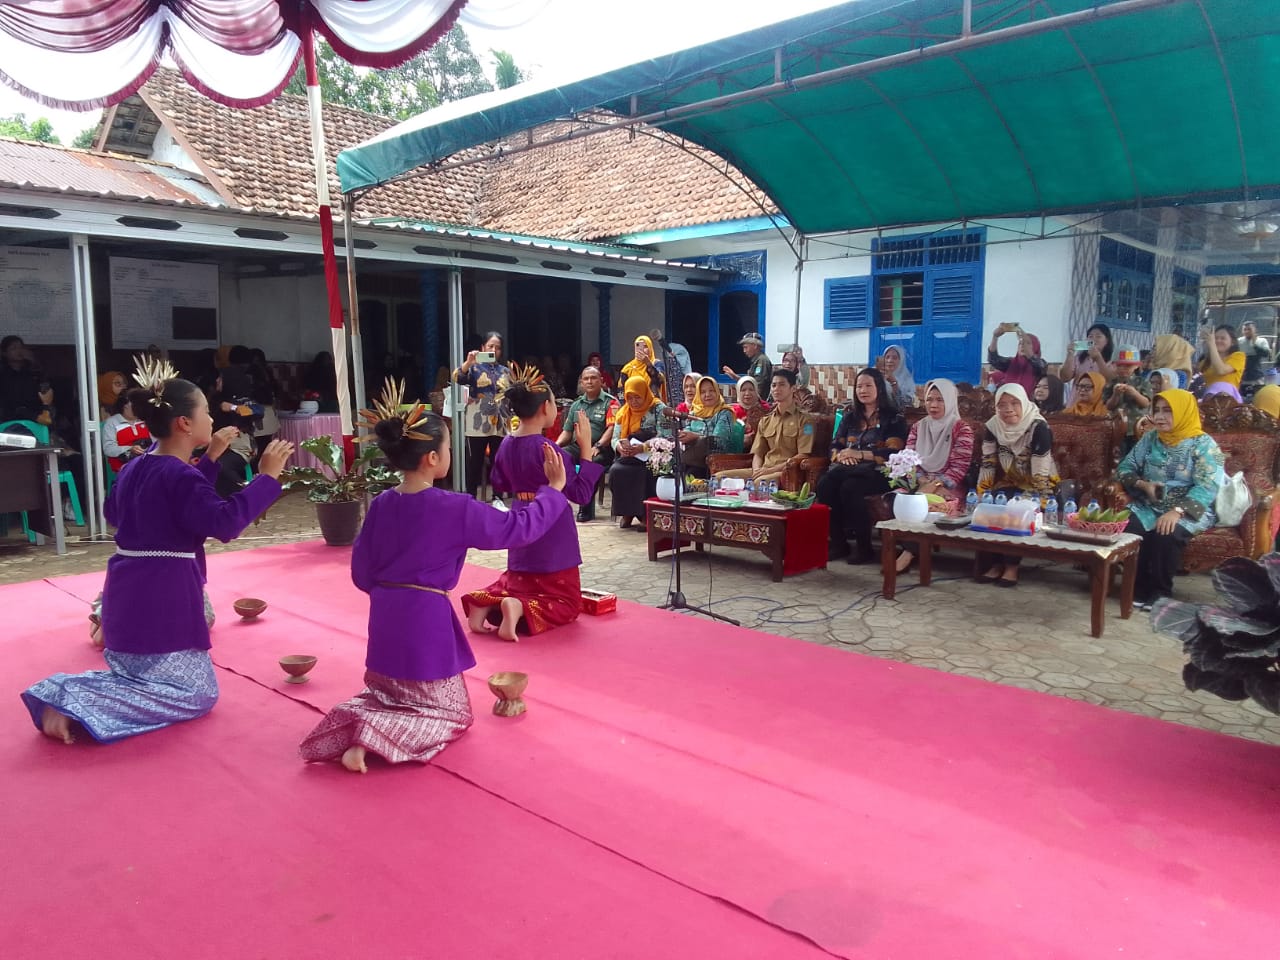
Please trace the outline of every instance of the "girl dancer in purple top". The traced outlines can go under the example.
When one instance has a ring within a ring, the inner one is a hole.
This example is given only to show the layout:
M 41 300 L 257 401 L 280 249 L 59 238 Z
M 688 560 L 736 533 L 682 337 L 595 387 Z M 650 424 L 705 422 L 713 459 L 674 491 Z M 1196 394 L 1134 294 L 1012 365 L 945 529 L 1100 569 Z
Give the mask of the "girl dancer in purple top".
M 507 570 L 492 585 L 461 597 L 471 630 L 478 633 L 496 632 L 502 640 L 517 641 L 517 629 L 534 635 L 577 619 L 582 603 L 579 572 L 581 557 L 576 527 L 571 516 L 566 515 L 534 543 L 509 550 Z M 520 428 L 503 440 L 495 457 L 491 479 L 495 493 L 514 492 L 513 513 L 527 509 L 544 483 L 541 467 L 543 431 L 552 425 L 557 414 L 554 394 L 544 382 L 537 368 L 515 366 L 505 397 L 514 413 L 520 417 Z M 586 413 L 580 413 L 574 426 L 580 457 L 576 467 L 567 453 L 556 447 L 569 479 L 564 488 L 565 496 L 574 503 L 589 504 L 604 467 L 591 461 L 596 454 Z
M 368 751 L 390 762 L 427 762 L 470 727 L 473 717 L 462 673 L 476 663 L 448 594 L 457 585 L 468 549 L 518 548 L 535 541 L 561 521 L 573 525 L 572 513 L 562 492 L 567 479 L 559 448 L 544 440 L 540 450 L 544 484 L 522 510 L 502 512 L 467 495 L 436 488 L 434 482 L 448 474 L 451 464 L 448 422 L 416 405 L 409 414 L 402 413 L 403 386 L 390 383 L 373 410 L 360 413 L 373 428 L 379 447 L 404 478 L 399 487 L 381 493 L 372 503 L 352 553 L 352 582 L 371 597 L 364 691 L 332 709 L 301 743 L 300 754 L 305 761 L 341 761 L 349 771 L 365 773 Z
M 109 599 L 102 613 L 102 633 L 108 670 L 75 675 L 55 674 L 21 694 L 37 727 L 50 737 L 71 744 L 80 726 L 98 741 L 113 741 L 205 715 L 217 701 L 218 689 L 209 654 L 209 630 L 204 614 L 203 587 L 205 581 L 204 542 L 210 536 L 226 542 L 234 538 L 281 494 L 278 476 L 294 449 L 287 441 L 273 441 L 262 455 L 259 476 L 229 500 L 220 499 L 208 477 L 189 462 L 195 449 L 209 445 L 213 427 L 206 397 L 194 384 L 178 378 L 167 362 L 140 361 L 139 390 L 132 395 L 133 408 L 142 412 L 156 447 L 125 465 L 106 502 L 106 519 L 117 527 L 117 552 L 108 562 L 104 593 Z

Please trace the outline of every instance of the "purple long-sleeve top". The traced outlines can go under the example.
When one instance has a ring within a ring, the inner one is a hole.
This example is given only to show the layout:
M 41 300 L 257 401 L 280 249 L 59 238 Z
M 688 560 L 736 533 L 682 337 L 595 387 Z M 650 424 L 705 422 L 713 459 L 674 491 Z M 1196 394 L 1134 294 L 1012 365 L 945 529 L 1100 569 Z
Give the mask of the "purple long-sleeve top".
M 465 495 L 431 487 L 412 495 L 389 489 L 373 500 L 351 555 L 353 584 L 370 595 L 367 669 L 402 680 L 429 681 L 449 678 L 475 665 L 475 659 L 449 598 L 445 594 L 390 584 L 411 584 L 446 592 L 457 586 L 468 547 L 493 550 L 523 545 L 543 536 L 559 519 L 572 516 L 563 494 L 546 485 L 521 511 L 504 512 Z
M 117 529 L 115 539 L 118 550 L 192 554 L 188 557 L 115 555 L 109 558 L 104 588 L 103 635 L 107 649 L 121 652 L 155 654 L 211 647 L 203 608 L 203 589 L 206 578 L 204 543 L 209 536 L 225 542 L 235 538 L 279 497 L 282 488 L 276 479 L 262 474 L 228 500 L 218 496 L 208 474 L 216 472 L 216 464 L 193 466 L 176 457 L 150 453 L 125 463 L 105 503 L 105 516 Z
M 503 439 L 495 456 L 491 473 L 491 481 L 495 492 L 512 493 L 531 493 L 546 485 L 543 454 L 544 446 L 552 442 L 540 435 L 518 436 L 510 435 Z M 544 536 L 526 546 L 508 549 L 508 569 L 515 572 L 550 573 L 581 565 L 581 555 L 576 527 L 571 512 L 566 511 Z M 565 497 L 574 503 L 585 504 L 590 502 L 604 468 L 595 462 L 583 461 L 577 465 L 565 451 L 552 444 L 564 461 L 567 480 L 564 490 Z M 527 508 L 529 502 L 516 499 L 512 505 L 512 512 L 518 512 Z

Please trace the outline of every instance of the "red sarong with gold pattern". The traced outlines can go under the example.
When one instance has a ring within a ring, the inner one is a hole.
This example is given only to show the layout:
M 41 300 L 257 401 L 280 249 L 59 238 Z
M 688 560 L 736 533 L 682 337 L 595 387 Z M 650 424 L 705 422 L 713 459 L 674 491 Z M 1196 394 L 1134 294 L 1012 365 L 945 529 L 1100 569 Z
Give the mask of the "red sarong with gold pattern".
M 506 571 L 496 581 L 485 588 L 465 594 L 461 598 L 464 612 L 469 615 L 473 606 L 494 607 L 487 618 L 494 623 L 501 622 L 501 613 L 498 606 L 504 598 L 513 598 L 521 601 L 523 613 L 517 628 L 518 633 L 539 634 L 553 627 L 567 624 L 577 619 L 581 612 L 582 604 L 579 567 L 575 566 L 558 572 L 536 573 Z

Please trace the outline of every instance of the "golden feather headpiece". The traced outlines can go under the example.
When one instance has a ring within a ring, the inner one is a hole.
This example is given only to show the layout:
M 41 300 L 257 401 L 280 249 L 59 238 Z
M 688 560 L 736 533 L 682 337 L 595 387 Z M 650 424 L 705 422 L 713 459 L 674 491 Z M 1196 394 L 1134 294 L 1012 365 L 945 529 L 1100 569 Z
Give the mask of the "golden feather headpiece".
M 417 432 L 416 428 L 426 422 L 427 407 L 416 400 L 408 403 L 404 400 L 405 382 L 388 376 L 385 380 L 382 394 L 373 401 L 372 409 L 362 409 L 359 413 L 363 421 L 366 437 L 372 436 L 378 423 L 384 420 L 398 419 L 403 422 L 402 436 L 416 440 L 427 440 L 431 439 L 428 435 Z
M 546 387 L 544 376 L 537 366 L 530 364 L 522 365 L 518 363 L 512 363 L 510 367 L 511 373 L 509 379 L 510 384 L 520 383 L 530 390 Z
M 166 359 L 144 355 L 134 355 L 136 370 L 132 377 L 141 388 L 149 391 L 152 395 L 149 399 L 150 403 L 158 407 L 170 405 L 162 398 L 166 382 L 179 378 L 178 370 Z

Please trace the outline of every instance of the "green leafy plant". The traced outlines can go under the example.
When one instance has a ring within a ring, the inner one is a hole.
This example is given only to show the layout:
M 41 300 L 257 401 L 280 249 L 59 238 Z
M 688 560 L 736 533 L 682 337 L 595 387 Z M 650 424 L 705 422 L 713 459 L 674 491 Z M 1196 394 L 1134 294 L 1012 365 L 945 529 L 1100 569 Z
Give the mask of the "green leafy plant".
M 400 475 L 384 464 L 374 462 L 381 452 L 373 444 L 366 445 L 348 469 L 341 447 L 329 436 L 315 436 L 302 442 L 301 447 L 322 463 L 323 470 L 310 467 L 290 467 L 283 472 L 280 479 L 285 490 L 306 489 L 308 500 L 317 503 L 337 503 L 357 501 L 397 485 L 402 481 Z

